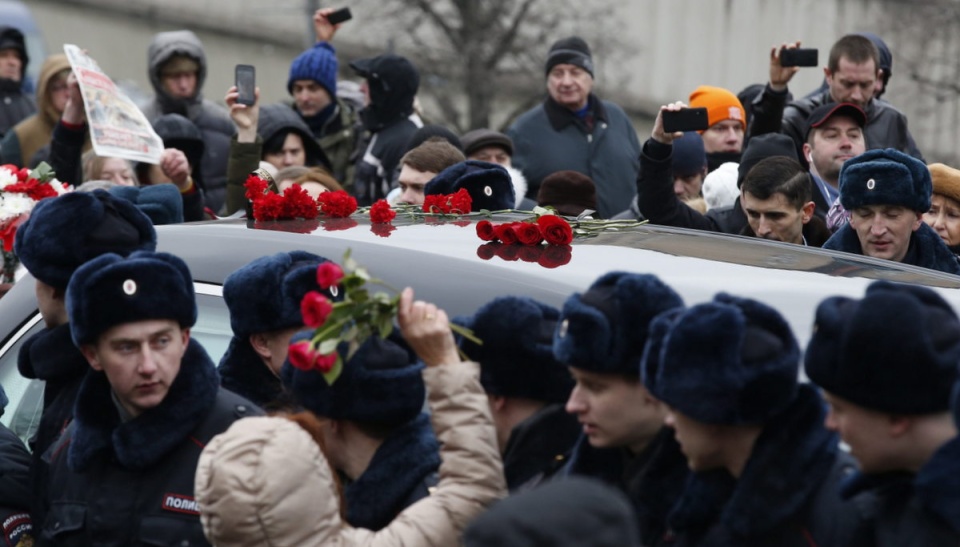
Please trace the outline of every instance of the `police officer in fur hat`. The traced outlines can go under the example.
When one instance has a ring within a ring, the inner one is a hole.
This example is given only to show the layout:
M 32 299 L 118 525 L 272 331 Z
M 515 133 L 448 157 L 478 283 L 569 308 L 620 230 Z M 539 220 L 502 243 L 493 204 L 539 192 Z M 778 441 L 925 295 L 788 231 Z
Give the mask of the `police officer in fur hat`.
M 138 250 L 155 250 L 156 234 L 149 218 L 132 203 L 101 190 L 90 193 L 76 192 L 42 200 L 36 205 L 29 218 L 17 231 L 14 249 L 21 262 L 36 280 L 36 297 L 46 327 L 25 341 L 18 354 L 18 370 L 25 378 L 44 380 L 44 404 L 36 435 L 32 442 L 33 464 L 33 491 L 41 492 L 45 489 L 41 456 L 73 418 L 74 401 L 82 380 L 89 370 L 87 361 L 72 342 L 66 304 L 66 291 L 69 280 L 74 271 L 87 261 L 108 252 L 125 255 Z
M 235 271 L 224 281 L 223 296 L 230 313 L 231 326 L 234 335 L 219 365 L 222 386 L 249 399 L 263 408 L 277 401 L 281 394 L 280 370 L 286 358 L 290 340 L 299 331 L 305 328 L 300 307 L 303 297 L 311 290 L 321 291 L 316 284 L 317 267 L 327 259 L 304 251 L 292 251 L 259 258 Z M 332 300 L 337 300 L 336 286 L 321 293 Z
M 30 512 L 35 496 L 30 484 L 30 455 L 20 438 L 4 425 L 0 423 L 0 545 L 33 545 L 33 532 Z M 9 399 L 0 385 L 0 416 L 2 416 Z
M 827 426 L 839 433 L 860 465 L 860 473 L 844 485 L 843 496 L 850 497 L 862 492 L 872 492 L 878 499 L 863 540 L 873 545 L 907 545 L 942 546 L 960 544 L 960 441 L 950 409 L 951 388 L 958 379 L 957 365 L 960 360 L 960 321 L 952 307 L 931 289 L 875 281 L 860 300 L 837 296 L 825 300 L 817 307 L 815 328 L 805 356 L 805 371 L 812 381 L 822 388 L 830 405 Z
M 842 227 L 824 244 L 823 248 L 832 249 L 905 263 L 960 275 L 960 262 L 932 228 L 923 223 L 922 215 L 930 209 L 932 188 L 931 174 L 923 162 L 894 149 L 868 151 L 845 162 L 840 173 L 840 203 L 850 214 L 850 222 Z
M 191 274 L 184 262 L 171 254 L 139 251 L 126 258 L 110 252 L 83 264 L 72 276 L 66 295 L 73 341 L 93 369 L 84 379 L 77 395 L 74 420 L 48 453 L 51 480 L 44 496 L 45 519 L 39 534 L 42 544 L 98 544 L 129 545 L 150 542 L 184 545 L 206 545 L 194 496 L 194 475 L 199 455 L 206 443 L 240 417 L 261 413 L 251 402 L 221 388 L 215 366 L 202 346 L 189 335 L 198 315 Z
M 317 369 L 305 371 L 295 368 L 288 361 L 283 364 L 281 379 L 284 386 L 304 408 L 320 417 L 326 455 L 332 467 L 339 472 L 344 482 L 345 521 L 352 526 L 376 530 L 384 529 L 404 508 L 427 496 L 439 480 L 437 473 L 440 463 L 439 446 L 428 417 L 422 410 L 425 398 L 425 388 L 421 372 L 424 366 L 395 333 L 386 339 L 372 335 L 343 366 L 341 374 L 331 385 Z M 292 343 L 310 339 L 314 332 L 308 331 L 293 336 Z M 346 344 L 341 344 L 340 355 L 346 358 Z
M 508 488 L 512 491 L 530 488 L 559 471 L 580 434 L 581 427 L 573 416 L 565 412 L 564 405 L 573 387 L 573 381 L 568 370 L 555 359 L 552 350 L 552 340 L 559 316 L 559 310 L 529 298 L 509 296 L 498 298 L 481 307 L 471 318 L 461 320 L 483 343 L 479 346 L 464 338 L 460 345 L 467 356 L 480 364 L 482 385 L 489 398 L 491 412 L 497 431 Z
M 652 394 L 669 407 L 667 419 L 693 473 L 669 520 L 679 545 L 727 546 L 846 545 L 859 519 L 855 506 L 841 502 L 837 482 L 853 468 L 853 462 L 839 448 L 837 435 L 824 428 L 825 405 L 814 387 L 798 384 L 800 350 L 788 324 L 777 311 L 759 302 L 720 293 L 709 303 L 663 313 L 652 322 L 641 368 L 643 382 Z
M 554 336 L 553 348 L 555 359 L 569 367 L 576 384 L 566 404 L 566 411 L 575 415 L 582 426 L 582 434 L 565 469 L 566 474 L 590 476 L 601 479 L 624 490 L 635 506 L 643 544 L 657 544 L 667 531 L 666 518 L 687 477 L 686 463 L 670 431 L 663 425 L 667 410 L 640 382 L 639 365 L 651 320 L 659 313 L 684 306 L 680 296 L 655 276 L 617 272 L 601 276 L 585 293 L 571 295 L 564 304 Z

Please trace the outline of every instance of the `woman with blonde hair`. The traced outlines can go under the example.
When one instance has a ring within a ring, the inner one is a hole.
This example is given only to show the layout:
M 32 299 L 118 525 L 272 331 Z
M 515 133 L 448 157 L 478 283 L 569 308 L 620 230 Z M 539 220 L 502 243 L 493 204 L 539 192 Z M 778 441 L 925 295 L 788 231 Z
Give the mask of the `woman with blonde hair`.
M 930 209 L 922 215 L 924 222 L 933 228 L 954 254 L 960 254 L 960 170 L 948 166 L 941 163 L 937 163 L 927 166 L 931 174 L 933 187 Z

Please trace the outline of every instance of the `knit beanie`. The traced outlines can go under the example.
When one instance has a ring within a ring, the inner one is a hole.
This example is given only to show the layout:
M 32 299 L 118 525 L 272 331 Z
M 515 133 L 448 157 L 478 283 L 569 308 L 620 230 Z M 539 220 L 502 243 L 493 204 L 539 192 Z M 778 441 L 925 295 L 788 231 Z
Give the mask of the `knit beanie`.
M 737 184 L 738 174 L 738 163 L 725 162 L 705 177 L 701 190 L 708 209 L 712 209 L 732 206 L 740 195 Z
M 287 85 L 288 92 L 292 95 L 294 82 L 298 80 L 311 80 L 316 82 L 328 92 L 331 98 L 335 98 L 336 94 L 338 67 L 338 63 L 334 49 L 328 42 L 318 42 L 312 48 L 308 49 L 295 58 L 290 67 Z
M 744 108 L 737 96 L 728 90 L 718 87 L 701 85 L 690 94 L 689 103 L 690 108 L 707 108 L 708 120 L 710 126 L 726 120 L 732 120 L 739 121 L 746 130 L 746 121 Z
M 944 196 L 953 200 L 960 206 L 960 170 L 953 168 L 941 163 L 936 163 L 928 166 L 932 180 L 932 193 Z
M 805 371 L 810 380 L 828 392 L 862 407 L 888 413 L 918 415 L 943 412 L 949 410 L 951 390 L 958 377 L 958 363 L 960 359 L 960 320 L 951 306 L 938 294 L 929 288 L 878 281 L 869 286 L 864 297 L 859 300 L 843 297 L 826 298 L 817 308 L 812 336 L 805 355 Z
M 570 64 L 581 68 L 586 71 L 592 76 L 594 76 L 594 69 L 591 52 L 587 43 L 581 38 L 577 36 L 573 36 L 558 40 L 551 46 L 548 55 L 545 68 L 545 73 L 549 74 L 553 67 L 559 64 Z
M 737 188 L 739 189 L 750 170 L 758 163 L 765 158 L 783 156 L 799 162 L 797 150 L 792 139 L 785 135 L 778 133 L 768 133 L 751 138 L 742 153 L 738 168 Z
M 682 137 L 674 140 L 671 161 L 671 166 L 673 177 L 683 176 L 684 177 L 700 173 L 707 167 L 707 161 L 704 144 L 702 138 L 699 133 L 691 131 L 684 133 Z

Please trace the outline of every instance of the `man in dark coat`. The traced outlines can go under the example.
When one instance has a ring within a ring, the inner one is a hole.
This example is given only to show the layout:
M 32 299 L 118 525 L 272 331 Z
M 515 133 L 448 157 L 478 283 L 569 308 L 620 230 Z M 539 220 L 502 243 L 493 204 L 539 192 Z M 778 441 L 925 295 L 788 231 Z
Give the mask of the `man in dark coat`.
M 18 123 L 36 112 L 37 108 L 34 98 L 29 94 L 23 92 L 22 85 L 29 59 L 26 49 L 24 37 L 21 31 L 12 27 L 0 26 L 0 139 Z
M 890 104 L 876 98 L 877 83 L 882 74 L 878 49 L 867 36 L 851 34 L 843 37 L 832 46 L 827 66 L 824 70 L 828 89 L 786 105 L 787 84 L 797 71 L 798 67 L 781 67 L 780 62 L 780 48 L 773 48 L 770 57 L 770 81 L 752 105 L 753 114 L 748 130 L 748 138 L 770 132 L 781 132 L 792 138 L 799 153 L 802 149 L 807 120 L 813 110 L 826 103 L 849 102 L 859 106 L 866 114 L 865 136 L 867 149 L 893 148 L 923 160 L 908 129 L 906 116 Z
M 353 193 L 361 206 L 370 205 L 379 199 L 384 198 L 395 185 L 395 175 L 410 138 L 424 124 L 414 110 L 414 103 L 420 80 L 419 70 L 407 59 L 394 54 L 384 54 L 376 57 L 357 60 L 350 63 L 351 68 L 364 79 L 363 88 L 368 102 L 359 114 L 366 134 L 358 149 L 359 153 L 357 160 Z
M 504 472 L 510 491 L 532 488 L 561 469 L 580 434 L 581 428 L 575 417 L 565 412 L 564 405 L 573 387 L 573 380 L 568 370 L 555 359 L 552 352 L 552 337 L 558 322 L 559 310 L 528 298 L 507 296 L 495 299 L 482 307 L 471 317 L 462 321 L 483 343 L 479 346 L 466 339 L 461 340 L 461 348 L 469 359 L 480 363 L 482 384 L 489 397 L 491 410 L 504 463 Z
M 439 446 L 427 414 L 422 412 L 426 389 L 421 374 L 424 365 L 395 333 L 384 340 L 375 335 L 370 337 L 350 359 L 346 359 L 346 345 L 341 345 L 342 371 L 334 381 L 328 381 L 318 369 L 302 370 L 285 361 L 281 373 L 282 384 L 304 408 L 323 418 L 320 425 L 329 464 L 339 472 L 344 484 L 343 494 L 345 519 L 351 526 L 377 530 L 383 529 L 403 510 L 426 496 L 439 481 L 438 470 L 440 465 Z M 291 343 L 303 342 L 313 336 L 313 330 L 295 335 Z
M 894 149 L 869 151 L 844 163 L 840 176 L 840 204 L 851 214 L 849 222 L 842 227 L 824 244 L 825 248 L 900 262 L 960 275 L 960 263 L 936 232 L 922 220 L 922 214 L 930 209 L 932 184 L 930 172 L 924 163 Z
M 196 125 L 203 135 L 205 146 L 201 167 L 203 183 L 207 186 L 202 188 L 206 205 L 215 212 L 219 212 L 225 201 L 227 159 L 230 139 L 234 131 L 226 109 L 204 98 L 201 91 L 207 74 L 207 63 L 202 43 L 193 32 L 186 30 L 157 33 L 148 48 L 148 75 L 156 93 L 155 98 L 142 109 L 150 123 L 163 114 L 176 113 L 184 116 Z
M 797 384 L 800 350 L 787 322 L 776 310 L 756 301 L 719 293 L 711 302 L 662 314 L 653 321 L 641 366 L 643 382 L 654 396 L 670 407 L 667 419 L 693 473 L 668 520 L 677 545 L 776 547 L 820 545 L 846 545 L 859 521 L 859 507 L 841 500 L 838 482 L 855 468 L 851 459 L 840 450 L 837 435 L 824 428 L 825 406 L 815 387 Z
M 72 343 L 66 303 L 66 289 L 73 272 L 87 261 L 108 252 L 128 254 L 138 250 L 155 250 L 156 234 L 150 219 L 133 204 L 101 190 L 90 193 L 72 193 L 39 201 L 30 217 L 17 231 L 14 249 L 21 262 L 36 280 L 36 293 L 45 328 L 25 341 L 18 354 L 18 370 L 25 378 L 44 380 L 44 402 L 37 433 L 31 441 L 33 456 L 33 490 L 39 493 L 45 489 L 44 467 L 40 463 L 43 454 L 73 419 L 76 394 L 89 369 L 86 359 Z
M 219 365 L 222 386 L 249 399 L 265 409 L 277 402 L 282 392 L 280 373 L 292 337 L 305 327 L 301 311 L 301 301 L 308 292 L 317 291 L 333 301 L 338 299 L 337 287 L 321 291 L 317 285 L 317 266 L 328 261 L 325 258 L 303 251 L 291 251 L 258 258 L 229 275 L 223 284 L 223 298 L 230 312 L 230 322 L 234 335 Z
M 577 416 L 583 432 L 564 471 L 568 475 L 584 475 L 600 479 L 625 491 L 633 504 L 643 545 L 657 545 L 667 540 L 667 514 L 682 491 L 688 473 L 685 461 L 669 429 L 663 426 L 667 408 L 653 397 L 639 380 L 639 364 L 647 337 L 649 324 L 657 314 L 684 305 L 678 294 L 654 276 L 612 271 L 596 280 L 585 293 L 571 295 L 564 304 L 554 336 L 553 347 L 555 358 L 568 366 L 576 382 L 566 406 L 567 411 Z
M 822 388 L 830 405 L 827 426 L 839 433 L 860 465 L 860 472 L 845 483 L 842 493 L 846 498 L 866 491 L 876 495 L 868 523 L 851 545 L 888 547 L 904 545 L 953 546 L 960 544 L 960 448 L 955 417 L 950 414 L 951 391 L 958 378 L 957 364 L 960 359 L 960 323 L 955 310 L 934 291 L 921 287 L 875 282 L 869 286 L 863 298 L 829 297 L 818 306 L 812 337 L 805 355 L 805 371 L 812 381 Z M 955 414 L 960 412 L 960 400 L 954 400 Z
M 192 277 L 184 261 L 172 255 L 139 250 L 126 258 L 109 252 L 82 265 L 71 278 L 66 295 L 73 341 L 93 369 L 82 381 L 76 400 L 74 420 L 44 458 L 50 469 L 50 481 L 44 496 L 45 517 L 39 535 L 41 544 L 126 545 L 153 543 L 168 545 L 206 545 L 194 495 L 194 474 L 201 450 L 214 436 L 226 430 L 237 419 L 261 412 L 251 402 L 221 388 L 215 366 L 203 347 L 189 335 L 198 315 Z
M 22 545 L 32 545 L 33 532 L 30 511 L 33 505 L 35 495 L 30 484 L 30 456 L 22 442 L 10 429 L 0 423 L 0 545 L 14 547 Z M 8 399 L 1 385 L 0 388 L 0 416 L 2 416 Z
M 559 40 L 550 47 L 546 63 L 546 80 L 549 96 L 539 105 L 520 116 L 507 132 L 514 144 L 513 165 L 522 171 L 527 180 L 527 197 L 536 200 L 542 179 L 554 172 L 568 170 L 577 171 L 591 178 L 596 185 L 598 214 L 601 218 L 609 218 L 623 210 L 633 197 L 635 190 L 631 183 L 637 177 L 640 148 L 636 133 L 628 117 L 620 107 L 593 94 L 594 66 L 590 49 L 584 39 L 574 36 Z

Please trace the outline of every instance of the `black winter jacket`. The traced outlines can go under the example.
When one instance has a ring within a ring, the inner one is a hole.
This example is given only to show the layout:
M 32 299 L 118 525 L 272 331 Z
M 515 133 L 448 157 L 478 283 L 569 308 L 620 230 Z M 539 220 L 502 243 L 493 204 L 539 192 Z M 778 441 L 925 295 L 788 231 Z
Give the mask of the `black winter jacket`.
M 804 143 L 808 117 L 813 110 L 824 104 L 834 102 L 828 90 L 795 101 L 787 105 L 787 91 L 779 92 L 773 91 L 768 84 L 763 91 L 753 102 L 753 112 L 745 141 L 759 134 L 780 132 L 792 138 L 797 146 L 798 158 L 804 158 L 802 147 Z M 908 129 L 906 116 L 889 103 L 880 99 L 872 99 L 866 108 L 867 122 L 864 132 L 867 149 L 894 148 L 923 161 L 923 157 Z
M 78 394 L 74 421 L 44 457 L 50 468 L 50 481 L 46 496 L 39 545 L 206 545 L 194 496 L 194 475 L 200 452 L 213 436 L 226 430 L 232 422 L 245 416 L 261 414 L 260 410 L 247 400 L 220 388 L 215 368 L 203 347 L 191 339 L 177 376 L 161 404 L 123 423 L 112 399 L 110 386 L 103 373 L 93 372 L 86 376 Z
M 921 223 L 919 229 L 913 233 L 907 253 L 902 261 L 904 263 L 949 273 L 960 275 L 960 262 L 957 257 L 946 245 L 936 232 L 925 223 Z M 855 230 L 847 223 L 829 238 L 822 248 L 842 251 L 854 254 L 863 254 L 861 243 Z
M 30 544 L 29 539 L 33 536 L 30 512 L 34 498 L 34 491 L 30 485 L 30 456 L 20 439 L 11 431 L 0 423 L 0 545 L 7 546 L 25 545 Z M 0 386 L 0 416 L 2 416 L 7 400 L 2 388 Z
M 858 475 L 850 478 L 843 487 L 843 495 L 849 497 L 869 492 L 877 496 L 871 506 L 868 522 L 851 545 L 855 547 L 890 547 L 908 545 L 921 545 L 925 547 L 954 547 L 960 544 L 960 438 L 954 438 L 936 452 L 919 473 L 895 472 L 873 475 Z
M 37 112 L 37 107 L 34 97 L 24 93 L 22 89 L 22 85 L 28 62 L 23 62 L 21 69 L 21 77 L 19 81 L 14 81 L 10 79 L 0 79 L 0 139 L 17 124 L 21 121 Z M 17 44 L 25 56 L 26 50 L 24 37 L 21 31 L 13 27 L 5 26 L 0 26 L 0 40 L 7 44 Z
M 824 428 L 825 405 L 814 387 L 802 384 L 795 399 L 782 413 L 766 424 L 739 479 L 735 479 L 725 469 L 694 473 L 669 518 L 677 546 L 780 547 L 846 546 L 865 520 L 864 509 L 857 503 L 840 498 L 840 481 L 855 472 L 854 460 L 839 449 L 837 435 Z
M 582 428 L 575 417 L 565 411 L 564 405 L 559 403 L 548 405 L 513 428 L 503 452 L 504 472 L 508 488 L 512 492 L 532 488 L 561 470 L 570 452 L 580 436 Z

